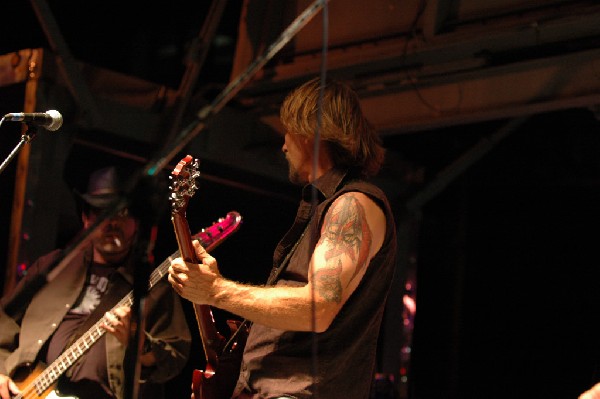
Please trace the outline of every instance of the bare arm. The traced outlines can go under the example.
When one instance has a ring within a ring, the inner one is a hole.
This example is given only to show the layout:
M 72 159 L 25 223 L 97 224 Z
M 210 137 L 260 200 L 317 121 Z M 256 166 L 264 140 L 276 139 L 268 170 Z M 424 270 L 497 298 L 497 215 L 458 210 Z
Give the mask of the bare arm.
M 315 320 L 314 330 L 318 332 L 325 331 L 362 279 L 372 257 L 381 247 L 385 233 L 385 219 L 382 210 L 364 194 L 352 192 L 340 196 L 332 205 L 325 216 L 320 237 L 310 261 L 308 283 L 301 287 L 261 287 L 245 285 L 224 278 L 219 274 L 217 262 L 198 244 L 196 248 L 201 265 L 186 263 L 180 258 L 173 260 L 169 272 L 169 281 L 181 296 L 195 303 L 202 303 L 218 307 L 260 324 L 279 329 L 303 331 L 312 331 L 313 309 Z
M 600 399 L 600 383 L 597 383 L 597 384 L 579 396 L 579 399 Z

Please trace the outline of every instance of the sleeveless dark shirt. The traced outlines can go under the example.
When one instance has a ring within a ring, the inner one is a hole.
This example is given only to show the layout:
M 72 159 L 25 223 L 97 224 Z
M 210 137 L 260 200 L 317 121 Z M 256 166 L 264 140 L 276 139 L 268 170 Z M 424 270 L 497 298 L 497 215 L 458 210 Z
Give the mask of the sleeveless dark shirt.
M 253 325 L 246 345 L 236 392 L 244 391 L 257 398 L 270 398 L 287 395 L 298 398 L 315 398 L 339 399 L 368 398 L 375 366 L 377 342 L 386 299 L 392 280 L 395 266 L 396 244 L 396 233 L 393 215 L 384 193 L 377 187 L 362 180 L 351 178 L 347 173 L 333 169 L 313 183 L 318 190 L 319 202 L 306 232 L 276 284 L 284 286 L 302 286 L 307 283 L 308 263 L 317 241 L 325 213 L 336 198 L 347 192 L 361 192 L 369 196 L 383 211 L 386 217 L 386 234 L 381 248 L 371 261 L 361 282 L 352 295 L 347 301 L 327 331 L 318 334 L 273 329 L 257 324 Z M 274 256 L 274 265 L 278 266 L 301 235 L 310 216 L 312 186 L 304 187 L 303 195 L 294 224 L 277 246 Z M 312 353 L 315 340 L 317 351 L 317 370 L 314 370 Z

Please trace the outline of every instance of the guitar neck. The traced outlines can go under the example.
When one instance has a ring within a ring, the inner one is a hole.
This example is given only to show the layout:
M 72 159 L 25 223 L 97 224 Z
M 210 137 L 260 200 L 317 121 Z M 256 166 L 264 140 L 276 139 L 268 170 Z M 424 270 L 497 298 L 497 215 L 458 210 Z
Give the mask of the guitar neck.
M 224 344 L 224 339 L 217 329 L 214 320 L 211 307 L 209 305 L 197 304 L 193 305 L 199 331 L 207 362 L 211 364 L 217 364 L 218 360 L 218 356 Z M 181 257 L 187 262 L 196 263 L 201 263 L 196 255 L 193 245 L 189 227 L 186 219 L 179 215 L 173 215 L 172 220 L 180 250 Z M 211 249 L 206 247 L 207 251 Z

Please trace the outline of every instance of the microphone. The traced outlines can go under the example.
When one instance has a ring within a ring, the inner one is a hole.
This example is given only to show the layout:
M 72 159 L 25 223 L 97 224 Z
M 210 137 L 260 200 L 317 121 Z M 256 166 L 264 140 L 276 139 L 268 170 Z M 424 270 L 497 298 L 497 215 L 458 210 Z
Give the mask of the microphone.
M 43 113 L 9 113 L 4 116 L 4 119 L 8 121 L 17 121 L 26 123 L 30 123 L 34 125 L 40 126 L 50 131 L 55 131 L 61 127 L 63 122 L 62 115 L 58 111 L 54 110 L 49 110 Z

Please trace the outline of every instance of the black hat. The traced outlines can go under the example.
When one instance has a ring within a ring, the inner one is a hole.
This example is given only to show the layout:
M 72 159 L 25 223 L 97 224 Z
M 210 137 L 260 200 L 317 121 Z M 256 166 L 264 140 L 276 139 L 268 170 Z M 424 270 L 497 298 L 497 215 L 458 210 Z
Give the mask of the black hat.
M 115 166 L 110 166 L 95 171 L 90 175 L 86 192 L 82 194 L 75 190 L 75 193 L 88 204 L 95 208 L 106 208 L 119 198 L 123 193 L 122 181 Z

